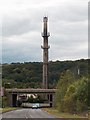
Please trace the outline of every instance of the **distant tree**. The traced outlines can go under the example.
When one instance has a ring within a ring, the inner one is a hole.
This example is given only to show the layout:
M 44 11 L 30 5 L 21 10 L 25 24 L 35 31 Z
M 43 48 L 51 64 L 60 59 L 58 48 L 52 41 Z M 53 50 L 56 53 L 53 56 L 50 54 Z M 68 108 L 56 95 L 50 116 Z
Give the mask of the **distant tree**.
M 2 79 L 2 86 L 6 88 L 13 88 L 17 87 L 17 83 L 12 79 Z
M 22 101 L 21 100 L 17 100 L 17 107 L 21 107 L 22 103 Z
M 30 103 L 33 103 L 34 99 L 32 95 L 30 97 L 29 96 L 27 101 Z

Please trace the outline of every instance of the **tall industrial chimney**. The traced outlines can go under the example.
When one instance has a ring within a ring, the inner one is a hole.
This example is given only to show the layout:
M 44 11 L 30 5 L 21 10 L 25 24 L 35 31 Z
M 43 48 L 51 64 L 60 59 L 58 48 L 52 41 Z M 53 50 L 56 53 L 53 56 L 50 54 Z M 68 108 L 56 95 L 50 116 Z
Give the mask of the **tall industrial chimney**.
M 43 31 L 42 35 L 43 39 L 43 46 L 40 47 L 43 49 L 43 75 L 42 88 L 44 89 L 48 89 L 48 48 L 49 50 L 50 46 L 48 46 L 48 37 L 50 36 L 50 32 L 49 34 L 47 25 L 48 19 L 48 17 L 44 17 L 43 20 Z

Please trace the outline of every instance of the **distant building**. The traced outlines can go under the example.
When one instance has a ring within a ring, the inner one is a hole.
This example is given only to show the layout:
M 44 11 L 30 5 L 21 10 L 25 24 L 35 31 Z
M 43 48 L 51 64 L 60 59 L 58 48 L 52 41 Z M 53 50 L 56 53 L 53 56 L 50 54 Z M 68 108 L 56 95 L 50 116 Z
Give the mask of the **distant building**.
M 18 100 L 25 101 L 27 100 L 27 95 L 23 94 L 22 95 L 18 95 L 17 98 Z
M 33 98 L 36 98 L 38 96 L 35 94 L 36 95 L 32 94 L 20 94 L 22 95 L 18 95 L 17 98 L 18 100 L 25 101 L 30 97 L 33 96 Z

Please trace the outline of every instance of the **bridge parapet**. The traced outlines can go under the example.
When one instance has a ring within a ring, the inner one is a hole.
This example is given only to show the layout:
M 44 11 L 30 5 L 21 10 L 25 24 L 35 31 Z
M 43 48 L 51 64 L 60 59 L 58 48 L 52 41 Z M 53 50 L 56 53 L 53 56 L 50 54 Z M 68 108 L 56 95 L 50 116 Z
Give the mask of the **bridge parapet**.
M 9 93 L 55 93 L 56 91 L 56 89 L 19 89 L 16 88 L 12 89 L 6 89 L 5 91 Z

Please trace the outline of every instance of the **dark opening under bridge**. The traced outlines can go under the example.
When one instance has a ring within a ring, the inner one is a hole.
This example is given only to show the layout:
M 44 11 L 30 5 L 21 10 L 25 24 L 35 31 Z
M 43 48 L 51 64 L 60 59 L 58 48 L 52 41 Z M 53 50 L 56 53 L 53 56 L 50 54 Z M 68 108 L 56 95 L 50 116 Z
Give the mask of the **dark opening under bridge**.
M 47 96 L 48 100 L 48 102 L 52 108 L 54 102 L 56 89 L 30 89 L 32 88 L 28 89 L 19 89 L 15 88 L 13 89 L 5 89 L 5 91 L 7 98 L 8 105 L 12 107 L 16 107 L 17 97 L 18 95 L 23 94 L 35 94 L 40 95 L 41 94 L 45 96 Z

